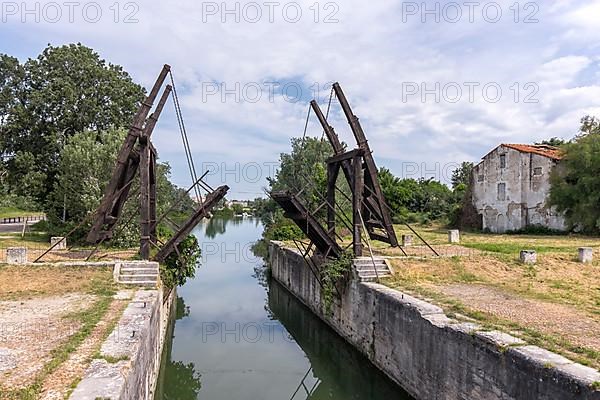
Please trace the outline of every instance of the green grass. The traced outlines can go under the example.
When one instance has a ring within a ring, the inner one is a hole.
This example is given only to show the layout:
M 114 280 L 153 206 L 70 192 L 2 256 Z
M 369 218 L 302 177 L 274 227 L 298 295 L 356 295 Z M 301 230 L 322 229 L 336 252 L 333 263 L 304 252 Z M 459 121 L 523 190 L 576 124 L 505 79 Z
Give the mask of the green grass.
M 482 251 L 504 254 L 518 254 L 522 250 L 534 250 L 538 253 L 568 252 L 576 252 L 578 247 L 570 246 L 559 246 L 537 245 L 530 245 L 522 243 L 508 243 L 506 242 L 502 243 L 468 242 L 462 242 L 462 246 Z
M 10 218 L 28 216 L 35 216 L 43 214 L 44 213 L 39 212 L 22 210 L 14 207 L 0 207 L 0 219 L 5 218 Z

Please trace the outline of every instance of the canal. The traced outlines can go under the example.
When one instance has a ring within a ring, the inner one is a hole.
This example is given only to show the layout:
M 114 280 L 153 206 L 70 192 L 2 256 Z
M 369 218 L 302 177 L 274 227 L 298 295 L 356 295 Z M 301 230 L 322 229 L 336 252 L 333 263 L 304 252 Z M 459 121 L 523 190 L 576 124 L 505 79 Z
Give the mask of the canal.
M 407 400 L 412 399 L 276 282 L 268 279 L 263 260 L 252 253 L 251 246 L 261 235 L 262 227 L 258 219 L 213 219 L 198 226 L 195 231 L 203 250 L 203 261 L 194 278 L 178 289 L 177 310 L 174 323 L 169 328 L 155 400 L 297 400 L 301 399 L 376 400 L 392 399 Z

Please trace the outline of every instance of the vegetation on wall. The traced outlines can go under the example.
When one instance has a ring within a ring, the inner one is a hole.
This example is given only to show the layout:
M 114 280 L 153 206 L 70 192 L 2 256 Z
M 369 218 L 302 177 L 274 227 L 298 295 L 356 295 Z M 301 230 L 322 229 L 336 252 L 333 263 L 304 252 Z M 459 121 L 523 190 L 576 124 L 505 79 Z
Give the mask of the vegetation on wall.
M 332 259 L 322 264 L 320 274 L 322 286 L 321 295 L 321 300 L 326 314 L 331 314 L 334 298 L 340 285 L 350 272 L 353 264 L 353 254 L 350 252 L 346 252 L 338 259 Z
M 181 286 L 185 284 L 188 278 L 194 278 L 196 269 L 200 263 L 201 255 L 201 250 L 197 238 L 193 235 L 188 235 L 178 246 L 178 251 L 173 252 L 167 257 L 165 261 L 160 267 L 161 278 L 164 284 L 168 287 Z

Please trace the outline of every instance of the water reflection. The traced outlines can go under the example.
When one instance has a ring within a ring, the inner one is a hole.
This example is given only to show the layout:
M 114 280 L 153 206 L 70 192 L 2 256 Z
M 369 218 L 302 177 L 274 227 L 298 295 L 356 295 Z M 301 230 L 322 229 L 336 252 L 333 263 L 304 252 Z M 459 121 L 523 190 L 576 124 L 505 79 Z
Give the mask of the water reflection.
M 201 245 L 210 242 L 217 245 L 203 255 L 203 262 L 195 277 L 178 290 L 179 296 L 176 320 L 168 335 L 173 340 L 166 342 L 157 400 L 246 400 L 353 399 L 358 400 L 409 399 L 356 351 L 348 345 L 279 285 L 271 282 L 260 258 L 241 256 L 231 249 L 243 249 L 260 238 L 262 227 L 256 219 L 233 219 L 213 219 L 198 227 L 195 232 Z
M 228 218 L 218 217 L 212 218 L 204 222 L 204 235 L 206 238 L 213 239 L 219 235 L 226 233 L 227 225 L 238 226 L 244 224 L 254 224 L 255 228 L 260 226 L 260 222 L 258 219 L 245 217 L 236 216 Z M 257 237 L 252 240 L 257 240 L 260 238 L 260 233 Z
M 172 358 L 173 332 L 175 321 L 188 317 L 190 312 L 189 307 L 185 305 L 183 298 L 177 296 L 175 311 L 172 315 L 174 318 L 170 323 L 167 332 L 167 338 L 163 352 L 161 363 L 161 370 L 158 381 L 156 395 L 155 399 L 176 400 L 192 400 L 197 398 L 201 388 L 201 376 L 196 370 L 194 363 L 185 363 L 181 361 L 174 361 Z
M 369 361 L 326 325 L 276 281 L 271 280 L 269 284 L 268 307 L 274 318 L 279 320 L 303 351 L 310 362 L 311 368 L 299 384 L 298 391 L 294 399 L 334 399 L 387 400 L 392 399 L 407 400 L 412 398 L 403 391 L 381 372 L 372 366 Z

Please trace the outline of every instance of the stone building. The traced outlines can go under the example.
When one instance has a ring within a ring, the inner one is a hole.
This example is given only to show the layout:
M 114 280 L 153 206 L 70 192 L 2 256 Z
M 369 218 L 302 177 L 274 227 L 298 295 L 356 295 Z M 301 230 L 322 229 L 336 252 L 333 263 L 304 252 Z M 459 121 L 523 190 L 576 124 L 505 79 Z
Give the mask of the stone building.
M 562 230 L 566 229 L 564 217 L 545 204 L 550 188 L 550 173 L 559 161 L 561 157 L 559 150 L 553 146 L 543 145 L 501 144 L 483 157 L 481 162 L 473 168 L 472 185 L 472 199 L 473 205 L 482 220 L 482 227 L 493 232 L 502 233 L 508 231 L 523 229 L 532 226 L 543 226 L 551 229 Z

